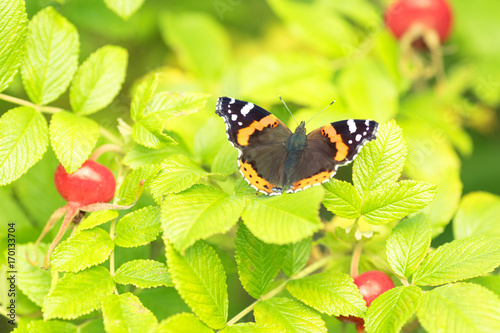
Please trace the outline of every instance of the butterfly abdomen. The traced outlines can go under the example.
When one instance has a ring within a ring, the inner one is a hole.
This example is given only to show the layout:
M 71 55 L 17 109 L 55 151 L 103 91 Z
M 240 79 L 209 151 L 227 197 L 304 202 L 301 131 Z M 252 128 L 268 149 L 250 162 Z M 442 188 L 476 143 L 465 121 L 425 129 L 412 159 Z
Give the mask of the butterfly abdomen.
M 307 139 L 305 127 L 305 122 L 301 122 L 294 133 L 290 135 L 290 136 L 286 143 L 286 147 L 288 151 L 288 153 L 285 159 L 283 169 L 283 174 L 284 186 L 288 187 L 296 177 L 295 176 L 298 164 L 301 158 L 302 153 L 307 146 Z

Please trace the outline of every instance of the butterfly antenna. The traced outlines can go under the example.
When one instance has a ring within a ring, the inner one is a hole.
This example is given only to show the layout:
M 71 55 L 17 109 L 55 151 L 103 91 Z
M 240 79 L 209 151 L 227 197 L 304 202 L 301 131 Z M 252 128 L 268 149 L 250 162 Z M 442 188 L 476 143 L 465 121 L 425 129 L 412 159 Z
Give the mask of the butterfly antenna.
M 289 112 L 291 116 L 297 124 L 298 126 L 299 124 L 295 118 L 294 117 L 292 113 L 289 109 L 284 101 L 281 96 L 280 94 L 279 97 L 279 98 L 284 105 L 285 107 Z
M 308 123 L 319 115 L 333 104 L 335 103 L 335 100 L 334 100 L 322 110 L 314 116 L 308 121 L 307 120 L 306 124 Z

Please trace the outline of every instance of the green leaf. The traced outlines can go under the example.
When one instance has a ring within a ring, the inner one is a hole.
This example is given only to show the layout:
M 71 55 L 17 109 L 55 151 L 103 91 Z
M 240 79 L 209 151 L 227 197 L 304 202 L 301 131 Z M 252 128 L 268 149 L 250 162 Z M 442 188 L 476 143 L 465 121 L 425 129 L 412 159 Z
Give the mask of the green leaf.
M 427 256 L 418 268 L 413 277 L 413 283 L 419 285 L 428 285 L 433 286 L 453 282 L 478 276 L 492 271 L 500 265 L 500 237 L 476 236 L 447 243 L 441 246 Z
M 164 286 L 168 287 L 173 286 L 170 276 L 167 270 L 167 266 L 160 262 L 153 260 L 133 260 L 125 263 L 119 267 L 114 276 L 115 282 L 121 284 L 132 284 L 137 287 L 142 288 L 150 288 L 160 286 Z
M 351 23 L 340 13 L 332 7 L 332 2 L 300 2 L 289 0 L 270 0 L 269 4 L 276 13 L 289 27 L 293 32 L 304 40 L 304 42 L 316 48 L 320 53 L 333 58 L 344 56 L 348 56 L 351 51 L 350 48 L 357 48 L 359 42 Z
M 196 243 L 185 251 L 185 255 L 181 256 L 170 243 L 166 245 L 166 253 L 168 265 L 174 285 L 183 299 L 203 322 L 213 329 L 222 329 L 226 324 L 228 312 L 228 299 L 226 279 L 223 267 L 219 258 L 216 253 L 210 246 L 201 241 Z
M 263 301 L 257 303 L 254 309 L 254 314 L 257 324 L 274 327 L 275 332 L 301 332 L 305 333 L 328 332 L 325 323 L 317 312 L 302 304 L 290 298 L 278 297 L 274 297 L 267 300 Z
M 147 117 L 140 119 L 133 125 L 132 132 L 132 137 L 134 141 L 148 148 L 160 149 L 166 146 L 178 144 L 175 140 L 163 132 L 165 126 L 165 122 L 156 114 L 152 114 Z
M 165 41 L 176 53 L 182 66 L 190 72 L 208 81 L 219 78 L 228 62 L 230 53 L 230 42 L 225 29 L 211 16 L 206 14 L 191 12 L 176 12 L 175 14 L 171 13 L 162 16 L 160 20 L 160 24 L 162 35 Z
M 361 203 L 361 199 L 356 189 L 349 183 L 336 179 L 332 179 L 324 185 L 325 191 L 325 199 L 323 200 L 323 204 L 327 209 L 335 214 L 344 218 L 354 219 L 360 216 Z
M 134 116 L 136 120 L 132 130 L 132 137 L 136 142 L 149 148 L 159 149 L 169 145 L 177 144 L 176 142 L 164 132 L 167 125 L 172 118 L 178 116 L 193 113 L 204 107 L 209 94 L 194 92 L 177 93 L 169 92 L 164 92 L 154 95 L 144 109 L 134 111 Z M 145 104 L 143 100 L 141 107 Z M 144 87 L 146 90 L 151 88 Z M 150 91 L 146 94 L 152 94 Z
M 221 143 L 220 148 L 215 155 L 213 162 L 211 166 L 211 173 L 217 173 L 223 175 L 229 175 L 233 173 L 238 170 L 238 166 L 237 162 L 238 158 L 238 151 L 226 140 L 225 142 Z
M 399 332 L 404 324 L 412 317 L 419 305 L 423 294 L 422 290 L 415 286 L 410 286 L 406 287 L 402 286 L 391 289 L 385 292 L 379 296 L 373 301 L 368 309 L 364 320 L 367 333 L 377 332 Z
M 305 266 L 309 260 L 312 249 L 312 238 L 308 237 L 298 242 L 289 244 L 287 246 L 286 254 L 283 261 L 282 269 L 285 275 L 290 277 L 296 274 L 302 270 Z
M 111 103 L 111 102 L 118 93 L 125 78 L 128 54 L 126 50 L 120 47 L 108 45 L 103 47 L 92 53 L 82 65 L 78 69 L 73 79 L 70 89 L 70 100 L 73 111 L 80 115 L 86 115 L 94 113 L 104 108 Z
M 194 333 L 192 332 L 201 333 L 213 333 L 213 331 L 205 325 L 194 315 L 190 313 L 180 313 L 169 317 L 161 322 L 153 332 L 156 333 Z
M 151 311 L 144 307 L 138 297 L 130 293 L 125 293 L 120 295 L 114 294 L 109 295 L 102 301 L 102 310 L 106 332 L 113 333 L 123 333 L 121 332 L 135 333 L 150 332 L 157 324 L 157 320 Z
M 287 290 L 294 296 L 306 304 L 323 313 L 333 316 L 337 316 L 341 315 L 346 316 L 352 315 L 361 318 L 366 310 L 366 304 L 357 287 L 354 283 L 351 277 L 343 273 L 331 271 L 321 273 L 294 280 L 287 283 Z
M 448 333 L 475 333 L 498 332 L 500 325 L 500 301 L 499 297 L 487 289 L 478 285 L 467 283 L 456 283 L 436 288 L 430 291 L 426 292 L 418 309 L 417 314 L 419 321 L 425 330 L 430 333 L 439 332 Z
M 206 101 L 210 95 L 205 93 L 195 92 L 185 92 L 181 93 L 171 92 L 162 92 L 154 95 L 141 116 L 144 119 L 152 115 L 156 115 L 164 122 L 166 122 L 174 117 L 194 113 L 205 107 Z
M 134 169 L 148 165 L 153 164 L 159 165 L 166 157 L 176 154 L 180 152 L 179 145 L 168 146 L 158 149 L 151 149 L 139 144 L 135 144 L 126 154 L 123 160 L 124 164 Z
M 418 181 L 404 180 L 397 183 L 394 183 L 381 187 L 374 191 L 369 192 L 363 203 L 362 212 L 366 221 L 372 224 L 379 224 L 388 223 L 402 218 L 420 210 L 429 204 L 434 198 L 437 192 L 437 187 L 429 183 Z
M 13 333 L 34 333 L 32 332 L 41 333 L 55 333 L 53 332 L 62 333 L 79 333 L 79 328 L 71 323 L 67 322 L 51 320 L 52 321 L 34 320 L 34 321 L 19 323 L 17 328 L 14 329 Z
M 338 87 L 348 110 L 357 118 L 365 119 L 367 118 L 376 119 L 383 122 L 390 120 L 395 116 L 398 110 L 399 95 L 397 86 L 388 73 L 376 62 L 368 57 L 363 57 L 360 61 L 356 61 L 343 69 L 338 76 Z
M 222 331 L 221 329 L 220 333 L 275 333 L 276 331 L 274 326 L 266 325 L 262 325 L 255 323 L 251 322 L 248 322 L 244 323 L 238 323 L 231 326 L 226 326 Z
M 123 19 L 126 20 L 131 16 L 141 7 L 145 0 L 104 0 L 104 2 L 108 8 L 109 8 L 113 11 L 119 16 Z
M 235 245 L 235 258 L 238 265 L 238 274 L 243 287 L 253 298 L 257 299 L 269 291 L 272 286 L 275 279 L 281 268 L 286 251 L 286 247 L 277 245 L 267 244 L 256 238 L 243 223 L 240 223 L 236 236 Z
M 135 247 L 147 244 L 155 240 L 161 231 L 160 212 L 160 207 L 156 206 L 150 206 L 134 211 L 126 215 L 119 220 L 116 226 L 116 236 L 114 240 L 115 244 L 121 247 Z
M 386 124 L 382 124 L 379 129 L 376 140 L 368 143 L 361 151 L 354 163 L 353 170 L 353 179 L 354 185 L 362 198 L 366 197 L 370 191 L 390 185 L 398 179 L 400 175 L 405 162 L 407 151 L 406 145 L 401 128 L 393 121 Z
M 42 269 L 37 265 L 36 266 L 28 262 L 27 259 L 28 258 L 35 263 L 41 265 L 44 257 L 48 249 L 48 244 L 40 243 L 35 253 L 32 243 L 24 245 L 17 245 L 17 251 L 16 266 L 18 274 L 17 286 L 29 299 L 39 306 L 42 306 L 44 297 L 46 296 L 50 289 L 51 283 L 51 276 L 49 271 Z
M 141 117 L 155 93 L 158 83 L 158 76 L 153 74 L 148 80 L 144 80 L 134 91 L 133 98 L 131 104 L 131 109 L 130 113 L 132 120 L 137 121 Z
M 28 26 L 28 32 L 26 44 L 26 55 L 23 60 L 21 71 L 24 86 L 29 97 L 35 104 L 47 104 L 57 99 L 67 88 L 77 68 L 79 51 L 79 37 L 76 28 L 62 16 L 55 11 L 53 7 L 46 7 L 35 15 L 31 20 Z
M 471 282 L 482 286 L 487 288 L 492 291 L 500 297 L 500 275 L 492 275 L 488 276 L 481 276 L 467 281 L 467 282 Z
M 472 236 L 476 236 L 483 235 L 500 236 L 500 197 L 486 192 L 472 192 L 463 197 L 453 221 L 453 230 L 456 239 L 465 238 Z
M 132 171 L 125 179 L 118 189 L 115 195 L 115 199 L 119 205 L 130 205 L 135 201 L 136 197 L 141 195 L 143 191 L 149 184 L 151 180 L 157 173 L 160 169 L 160 165 L 144 165 Z M 144 181 L 143 186 L 139 187 L 141 181 Z
M 176 194 L 172 194 L 165 197 L 162 206 L 162 226 L 164 235 L 179 251 L 183 252 L 190 246 L 200 239 L 205 239 L 217 233 L 223 233 L 229 230 L 238 220 L 244 206 L 244 198 L 236 196 L 231 196 L 224 192 L 218 189 L 204 185 L 194 185 L 186 191 Z
M 267 243 L 285 244 L 302 240 L 304 238 L 308 237 L 321 228 L 321 224 L 319 220 L 318 213 L 319 206 L 323 196 L 323 191 L 322 187 L 313 187 L 313 188 L 293 194 L 286 194 L 279 196 L 259 196 L 254 199 L 248 199 L 242 218 L 249 230 L 258 238 Z
M 152 181 L 150 185 L 152 195 L 157 203 L 161 203 L 163 195 L 172 193 L 178 193 L 185 190 L 190 187 L 202 178 L 208 176 L 210 174 L 197 165 L 197 164 L 187 157 L 183 155 L 168 156 L 162 163 L 160 171 Z
M 321 107 L 331 102 L 331 96 L 339 96 L 331 81 L 332 73 L 331 63 L 325 57 L 311 53 L 286 52 L 286 54 L 272 55 L 267 53 L 249 59 L 241 70 L 240 89 L 240 94 L 249 99 L 254 99 L 260 103 L 275 104 L 277 100 L 275 91 L 279 91 L 284 100 L 302 105 L 311 105 Z M 315 109 L 315 115 L 320 110 Z M 317 125 L 325 125 L 323 123 Z
M 393 271 L 401 277 L 409 278 L 414 273 L 426 254 L 430 246 L 432 235 L 432 229 L 428 217 L 424 214 L 420 213 L 402 221 L 395 227 L 387 240 L 386 251 L 388 261 Z
M 461 198 L 463 184 L 460 178 L 460 171 L 458 167 L 456 169 L 452 169 L 442 170 L 442 175 L 440 176 L 438 181 L 432 180 L 433 184 L 437 185 L 438 191 L 434 200 L 426 207 L 421 211 L 428 216 L 432 224 L 433 238 L 442 233 L 456 212 Z M 428 179 L 426 176 L 421 179 Z
M 214 114 L 205 120 L 204 124 L 198 129 L 195 135 L 193 145 L 193 154 L 196 160 L 201 162 L 202 165 L 211 165 L 213 162 L 217 154 L 224 146 L 231 145 L 227 139 L 225 126 L 223 121 L 219 117 Z M 233 162 L 237 162 L 237 158 L 233 161 Z M 234 163 L 230 163 L 230 165 L 235 165 Z M 236 168 L 231 171 L 234 172 Z
M 25 1 L 19 0 L 0 0 L 0 92 L 6 89 L 16 74 L 21 63 L 25 50 L 25 43 L 27 31 L 27 15 L 25 9 Z
M 41 159 L 47 148 L 48 142 L 48 129 L 46 121 L 43 115 L 32 108 L 24 107 L 17 107 L 3 114 L 0 120 L 0 186 L 6 185 L 17 179 L 27 171 L 32 166 Z
M 81 166 L 88 158 L 95 146 L 99 137 L 99 126 L 94 120 L 76 115 L 69 112 L 63 111 L 52 116 L 50 124 L 50 133 L 51 143 L 56 155 L 68 173 L 72 173 L 78 170 Z
M 51 266 L 53 270 L 61 272 L 77 272 L 106 261 L 114 248 L 114 244 L 108 232 L 98 228 L 88 229 L 76 233 L 58 245 L 55 249 L 51 256 Z
M 118 212 L 115 210 L 107 210 L 103 211 L 99 211 L 93 212 L 84 219 L 78 226 L 78 231 L 86 230 L 87 229 L 91 229 L 95 227 L 105 223 L 118 217 Z
M 48 320 L 53 318 L 70 319 L 74 319 L 101 307 L 101 303 L 104 297 L 112 293 L 115 285 L 109 271 L 105 267 L 97 266 L 88 269 L 78 273 L 66 273 L 63 277 L 59 279 L 56 285 L 52 287 L 49 293 L 44 299 L 42 311 L 43 311 L 44 320 Z

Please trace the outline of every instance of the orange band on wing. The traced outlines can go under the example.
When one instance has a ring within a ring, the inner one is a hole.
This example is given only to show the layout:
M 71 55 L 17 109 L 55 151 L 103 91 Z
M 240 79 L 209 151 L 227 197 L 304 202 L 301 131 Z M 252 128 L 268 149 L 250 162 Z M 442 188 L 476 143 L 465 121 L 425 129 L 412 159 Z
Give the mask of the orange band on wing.
M 330 179 L 332 172 L 333 171 L 325 171 L 317 174 L 309 178 L 301 180 L 292 184 L 293 188 L 293 192 L 298 190 L 303 189 L 306 187 L 310 187 L 316 184 L 320 184 Z
M 250 137 L 256 130 L 261 131 L 266 127 L 270 126 L 269 127 L 273 128 L 278 125 L 278 121 L 275 116 L 270 114 L 263 118 L 259 121 L 254 121 L 247 127 L 243 128 L 238 131 L 237 138 L 238 143 L 243 146 L 247 146 Z
M 348 152 L 348 147 L 343 141 L 341 135 L 336 132 L 334 127 L 330 124 L 325 126 L 321 129 L 321 134 L 329 138 L 331 142 L 336 144 L 337 153 L 334 157 L 335 161 L 340 161 L 344 160 L 347 156 Z
M 276 186 L 271 183 L 260 177 L 256 171 L 250 163 L 245 162 L 241 161 L 240 164 L 240 171 L 244 177 L 249 183 L 251 185 L 258 189 L 256 190 L 262 191 L 268 194 L 273 192 L 272 189 Z

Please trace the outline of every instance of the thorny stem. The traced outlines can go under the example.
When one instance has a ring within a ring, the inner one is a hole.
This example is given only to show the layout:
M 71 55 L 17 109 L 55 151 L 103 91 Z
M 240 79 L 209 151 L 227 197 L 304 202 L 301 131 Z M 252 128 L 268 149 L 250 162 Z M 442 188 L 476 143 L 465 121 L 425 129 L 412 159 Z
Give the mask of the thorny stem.
M 285 287 L 288 282 L 292 280 L 301 278 L 309 275 L 321 268 L 330 262 L 334 255 L 329 255 L 317 261 L 306 267 L 301 271 L 295 275 L 289 278 L 284 281 L 278 286 L 266 294 L 262 296 L 257 300 L 239 313 L 228 322 L 226 326 L 231 326 L 237 322 L 246 315 L 251 312 L 257 303 L 271 298 L 281 292 Z

